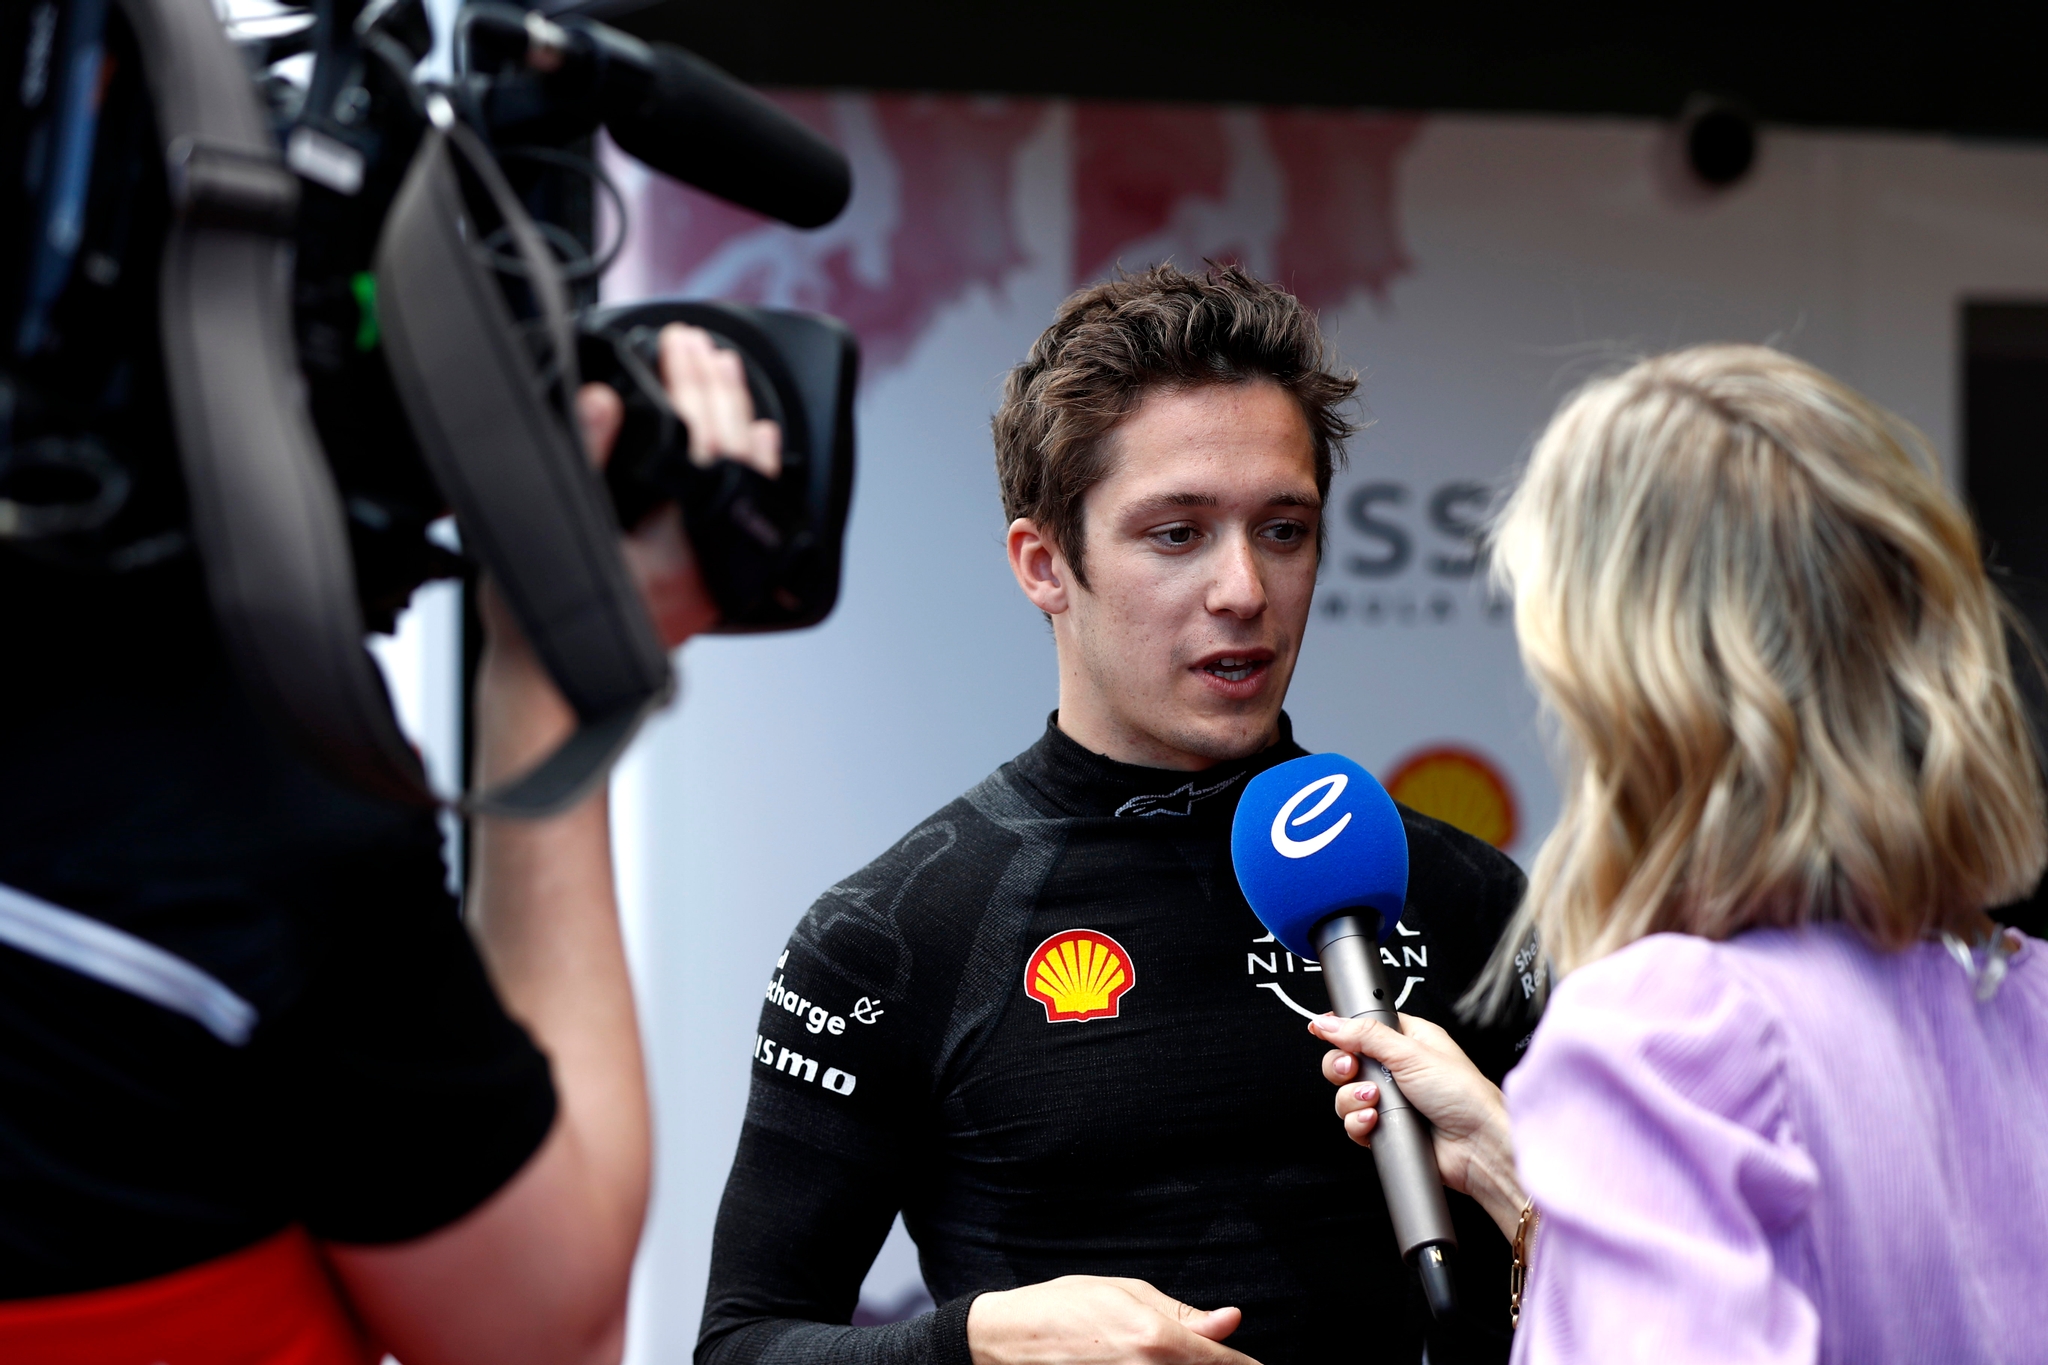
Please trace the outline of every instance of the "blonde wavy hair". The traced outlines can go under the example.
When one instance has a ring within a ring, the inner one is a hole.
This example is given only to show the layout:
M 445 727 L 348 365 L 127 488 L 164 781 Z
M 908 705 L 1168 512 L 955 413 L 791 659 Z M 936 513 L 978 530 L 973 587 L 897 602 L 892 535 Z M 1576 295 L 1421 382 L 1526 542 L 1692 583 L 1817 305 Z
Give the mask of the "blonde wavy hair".
M 1750 928 L 1841 921 L 1885 949 L 1950 930 L 1972 939 L 1985 929 L 1984 909 L 2029 893 L 2048 860 L 2048 828 L 2032 736 L 2019 702 L 2005 640 L 2011 613 L 1987 581 L 1971 521 L 1941 484 L 1930 445 L 1914 428 L 1813 367 L 1766 347 L 1715 344 L 1657 357 L 1579 390 L 1553 419 L 1493 528 L 1494 573 L 1512 594 L 1522 660 L 1560 734 L 1563 813 L 1536 857 L 1524 906 L 1472 1001 L 1486 1007 L 1542 989 L 1543 959 L 1560 975 L 1656 931 L 1726 938 Z

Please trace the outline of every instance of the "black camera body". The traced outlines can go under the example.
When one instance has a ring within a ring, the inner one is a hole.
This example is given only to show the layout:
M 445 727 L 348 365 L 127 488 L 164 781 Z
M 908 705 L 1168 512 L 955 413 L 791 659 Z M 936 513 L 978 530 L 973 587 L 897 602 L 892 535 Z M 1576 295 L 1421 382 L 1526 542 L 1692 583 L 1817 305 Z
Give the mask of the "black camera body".
M 792 629 L 822 621 L 836 601 L 839 553 L 855 458 L 851 412 L 858 347 L 842 324 L 816 315 L 709 302 L 669 301 L 608 310 L 596 306 L 592 187 L 604 185 L 586 150 L 601 125 L 621 147 L 669 174 L 802 224 L 829 222 L 850 192 L 843 163 L 790 119 L 681 49 L 653 47 L 586 18 L 549 19 L 494 0 L 474 0 L 458 14 L 457 77 L 446 89 L 465 122 L 483 135 L 510 187 L 564 263 L 578 324 L 577 371 L 620 389 L 629 411 L 606 474 L 623 525 L 634 526 L 660 501 L 679 500 L 726 632 Z M 373 289 L 364 288 L 392 197 L 427 123 L 399 66 L 426 53 L 420 0 L 387 5 L 367 22 L 344 22 L 356 0 L 330 0 L 310 31 L 316 76 L 302 98 L 280 95 L 280 112 L 296 116 L 280 133 L 308 185 L 299 216 L 296 303 L 298 337 L 316 422 L 345 488 L 364 601 L 380 624 L 438 559 L 423 529 L 440 512 L 379 349 L 362 341 L 377 329 Z M 637 344 L 645 371 L 604 339 L 671 320 L 702 327 L 744 357 L 758 413 L 782 425 L 785 476 L 769 481 L 737 467 L 695 471 L 657 384 L 649 338 Z M 530 322 L 535 311 L 500 228 L 482 237 L 485 255 L 506 274 L 515 314 Z M 488 217 L 488 196 L 467 185 L 471 207 Z M 324 165 L 345 168 L 324 184 L 305 172 Z M 704 93 L 742 106 L 739 119 Z
M 0 110 L 0 167 L 27 189 L 27 212 L 0 226 L 0 573 L 12 555 L 90 586 L 197 559 L 226 651 L 248 693 L 318 760 L 362 788 L 403 800 L 433 800 L 361 644 L 365 629 L 389 630 L 415 588 L 428 579 L 487 569 L 581 723 L 559 752 L 474 808 L 538 815 L 575 799 L 673 687 L 669 664 L 619 555 L 616 530 L 675 500 L 726 631 L 795 629 L 822 620 L 835 602 L 852 475 L 857 345 L 831 318 L 730 304 L 669 301 L 600 310 L 595 286 L 611 256 L 592 243 L 597 195 L 610 195 L 623 238 L 625 204 L 590 154 L 597 129 L 658 170 L 801 227 L 828 222 L 851 194 L 842 154 L 762 97 L 679 48 L 650 46 L 601 24 L 474 0 L 458 11 L 451 81 L 416 77 L 432 42 L 423 0 L 309 0 L 292 23 L 224 33 L 210 0 L 32 0 L 0 17 L 0 63 L 20 97 Z M 759 412 L 783 427 L 782 473 L 771 479 L 728 460 L 699 466 L 655 375 L 653 334 L 671 320 L 703 327 L 743 358 Z M 588 377 L 619 387 L 628 417 L 602 479 L 592 470 L 572 415 L 576 389 Z M 436 542 L 429 528 L 452 510 L 463 538 L 460 557 Z M 310 57 L 309 79 L 287 79 L 280 63 Z
M 583 316 L 578 355 L 584 380 L 610 383 L 625 399 L 625 417 L 605 483 L 621 524 L 631 528 L 665 502 L 678 502 L 709 587 L 723 609 L 720 631 L 737 633 L 801 628 L 821 621 L 837 599 L 842 559 L 842 537 L 852 491 L 853 409 L 858 367 L 858 346 L 844 325 L 831 317 L 722 302 L 657 300 L 596 310 Z M 656 369 L 655 337 L 670 322 L 703 328 L 742 357 L 757 416 L 776 421 L 782 430 L 782 474 L 773 480 L 731 460 L 700 467 L 688 459 L 687 436 L 662 393 Z

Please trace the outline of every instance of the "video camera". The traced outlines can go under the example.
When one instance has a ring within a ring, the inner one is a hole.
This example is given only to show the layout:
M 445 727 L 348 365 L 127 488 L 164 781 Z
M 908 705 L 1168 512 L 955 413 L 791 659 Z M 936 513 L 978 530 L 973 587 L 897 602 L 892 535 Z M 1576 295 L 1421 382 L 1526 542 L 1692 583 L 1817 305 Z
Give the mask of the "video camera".
M 647 44 L 589 18 L 471 0 L 456 11 L 452 78 L 418 77 L 434 41 L 423 0 L 316 0 L 221 24 L 211 0 L 33 0 L 0 21 L 0 72 L 13 96 L 0 111 L 0 167 L 29 209 L 0 221 L 0 549 L 97 581 L 139 574 L 196 553 L 227 654 L 244 689 L 318 760 L 362 789 L 410 802 L 434 800 L 362 642 L 366 629 L 388 630 L 421 582 L 483 567 L 580 719 L 577 734 L 531 772 L 469 806 L 535 815 L 562 807 L 595 780 L 674 685 L 669 663 L 625 570 L 616 531 L 675 501 L 726 631 L 786 630 L 819 622 L 835 603 L 852 474 L 856 344 L 841 323 L 815 315 L 696 300 L 596 308 L 596 282 L 623 242 L 626 206 L 590 150 L 597 130 L 655 169 L 799 227 L 829 222 L 850 196 L 850 171 L 839 151 L 756 93 L 680 48 Z M 700 467 L 656 376 L 655 334 L 672 320 L 701 327 L 742 358 L 758 414 L 782 425 L 783 472 L 772 479 L 731 460 Z M 576 387 L 596 378 L 626 398 L 626 422 L 602 478 L 590 468 L 572 414 Z M 429 528 L 452 510 L 462 552 L 438 544 Z M 594 243 L 597 197 L 611 199 L 611 246 Z

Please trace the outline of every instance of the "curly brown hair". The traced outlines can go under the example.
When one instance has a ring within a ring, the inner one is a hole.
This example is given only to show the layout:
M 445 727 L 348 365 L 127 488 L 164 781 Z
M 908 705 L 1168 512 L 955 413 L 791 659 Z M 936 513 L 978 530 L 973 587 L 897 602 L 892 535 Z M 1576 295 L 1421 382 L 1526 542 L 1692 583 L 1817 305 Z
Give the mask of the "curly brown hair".
M 1138 274 L 1123 275 L 1074 293 L 1062 304 L 1054 322 L 1007 377 L 1002 404 L 992 419 L 996 461 L 1006 519 L 1030 518 L 1065 556 L 1080 587 L 1088 586 L 1082 559 L 1082 509 L 1087 492 L 1111 472 L 1110 436 L 1152 390 L 1270 380 L 1298 402 L 1312 438 L 1318 494 L 1326 498 L 1334 471 L 1344 460 L 1343 442 L 1358 428 L 1342 411 L 1358 388 L 1356 372 L 1335 372 L 1316 318 L 1298 299 L 1233 265 L 1213 265 L 1199 274 L 1162 263 Z

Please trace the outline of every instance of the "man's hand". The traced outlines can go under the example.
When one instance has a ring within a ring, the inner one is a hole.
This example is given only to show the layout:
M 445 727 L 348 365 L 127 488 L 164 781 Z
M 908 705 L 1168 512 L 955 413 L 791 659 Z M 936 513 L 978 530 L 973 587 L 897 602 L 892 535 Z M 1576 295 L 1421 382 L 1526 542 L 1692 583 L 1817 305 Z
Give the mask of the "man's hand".
M 717 348 L 706 330 L 670 323 L 659 336 L 661 378 L 670 399 L 690 436 L 689 458 L 701 466 L 723 457 L 743 463 L 772 478 L 780 472 L 780 429 L 773 421 L 756 419 L 739 356 Z M 665 646 L 671 648 L 716 624 L 719 615 L 684 532 L 679 508 L 671 502 L 657 509 L 624 537 L 624 553 Z M 589 454 L 600 468 L 607 462 L 624 417 L 621 397 L 605 384 L 585 384 L 577 396 L 577 412 Z
M 1018 1289 L 984 1294 L 973 1300 L 966 1330 L 974 1365 L 1227 1365 L 1232 1362 L 1256 1365 L 1250 1358 L 1219 1343 L 1239 1327 L 1242 1316 L 1237 1308 L 1202 1310 L 1170 1298 L 1143 1280 L 1074 1275 Z
M 1388 1069 L 1402 1093 L 1432 1124 L 1436 1160 L 1445 1185 L 1475 1198 L 1511 1238 L 1525 1199 L 1516 1176 L 1508 1118 L 1501 1091 L 1479 1071 L 1445 1030 L 1429 1020 L 1401 1014 L 1402 1033 L 1368 1019 L 1344 1019 L 1332 1014 L 1310 1021 L 1310 1032 L 1339 1049 L 1326 1055 L 1321 1066 L 1326 1079 L 1339 1087 L 1335 1107 L 1351 1140 L 1367 1148 L 1378 1118 L 1379 1086 L 1361 1080 L 1357 1053 L 1374 1058 Z

